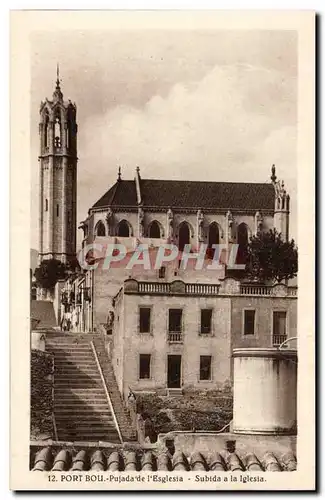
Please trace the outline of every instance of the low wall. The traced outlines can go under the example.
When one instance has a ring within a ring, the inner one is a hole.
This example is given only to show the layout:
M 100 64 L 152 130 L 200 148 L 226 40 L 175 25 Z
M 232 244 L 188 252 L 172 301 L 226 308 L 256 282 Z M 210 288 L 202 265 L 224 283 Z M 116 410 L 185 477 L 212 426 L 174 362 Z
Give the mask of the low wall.
M 30 430 L 32 439 L 54 439 L 53 418 L 53 402 L 54 380 L 54 362 L 53 355 L 49 353 L 34 349 L 31 352 L 31 392 L 30 396 L 31 410 Z
M 46 348 L 46 336 L 45 332 L 39 331 L 32 331 L 31 334 L 31 349 L 34 350 L 42 351 L 44 352 Z
M 232 433 L 201 433 L 171 432 L 167 434 L 159 434 L 157 444 L 165 445 L 173 441 L 173 446 L 176 451 L 180 450 L 186 455 L 190 455 L 194 452 L 207 453 L 212 453 L 216 451 L 225 449 L 231 452 L 235 451 L 244 454 L 253 452 L 258 455 L 262 455 L 268 452 L 283 454 L 290 451 L 296 455 L 296 436 L 254 435 L 249 434 L 245 435 L 240 435 Z

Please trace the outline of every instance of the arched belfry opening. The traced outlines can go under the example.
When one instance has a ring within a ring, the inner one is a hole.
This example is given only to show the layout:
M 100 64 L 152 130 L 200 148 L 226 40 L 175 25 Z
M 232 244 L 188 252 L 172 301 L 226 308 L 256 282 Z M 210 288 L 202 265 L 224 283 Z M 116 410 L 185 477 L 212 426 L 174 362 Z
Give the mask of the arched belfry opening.
M 54 129 L 55 147 L 61 147 L 62 140 L 61 135 L 61 118 L 59 113 L 57 113 L 55 118 Z
M 49 115 L 48 110 L 46 110 L 44 116 L 44 147 L 47 148 L 49 147 Z
M 237 232 L 237 240 L 238 248 L 237 263 L 241 264 L 245 264 L 247 260 L 247 250 L 249 239 L 249 234 L 247 225 L 245 223 L 241 223 L 238 227 Z
M 132 236 L 132 231 L 130 226 L 126 220 L 121 220 L 123 221 L 120 221 L 117 227 L 117 231 L 116 232 L 117 236 L 124 237 L 128 237 Z
M 159 225 L 157 221 L 153 221 L 149 226 L 148 235 L 149 238 L 161 238 L 161 230 Z
M 185 221 L 181 223 L 179 227 L 179 233 L 178 242 L 179 240 L 178 246 L 180 251 L 183 251 L 185 246 L 185 245 L 190 243 L 190 228 L 187 222 L 185 222 Z

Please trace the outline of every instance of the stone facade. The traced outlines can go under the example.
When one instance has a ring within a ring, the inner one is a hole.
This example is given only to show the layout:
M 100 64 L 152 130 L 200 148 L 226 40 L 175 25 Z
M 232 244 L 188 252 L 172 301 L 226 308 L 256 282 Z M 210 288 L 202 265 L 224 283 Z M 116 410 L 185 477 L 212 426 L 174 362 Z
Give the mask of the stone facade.
M 40 142 L 39 170 L 40 174 L 39 203 L 39 262 L 46 259 L 55 258 L 63 262 L 67 262 L 75 257 L 76 249 L 76 191 L 77 169 L 77 138 L 76 105 L 69 101 L 64 101 L 58 78 L 52 100 L 47 99 L 40 105 L 40 122 L 39 126 Z
M 158 282 L 154 288 L 153 283 L 143 282 L 143 286 L 135 280 L 127 280 L 115 299 L 112 357 L 113 366 L 121 393 L 126 398 L 130 388 L 135 391 L 168 389 L 168 356 L 175 355 L 181 356 L 180 388 L 192 387 L 196 389 L 208 389 L 221 388 L 232 379 L 232 349 L 238 347 L 271 347 L 279 344 L 279 338 L 274 334 L 273 319 L 273 311 L 284 311 L 286 318 L 285 337 L 296 337 L 297 305 L 296 288 L 284 287 L 280 297 L 276 287 L 244 286 L 232 279 L 226 279 L 217 287 L 207 284 L 186 284 L 179 280 L 172 283 L 168 289 Z M 168 321 L 170 309 L 182 309 L 181 335 L 170 335 Z M 150 308 L 150 330 L 144 334 L 140 332 L 139 316 L 141 307 Z M 212 309 L 211 330 L 207 333 L 201 333 L 201 309 Z M 200 380 L 200 360 L 201 356 L 211 356 L 210 376 L 208 380 Z M 253 335 L 245 333 L 244 315 L 245 310 L 255 311 L 255 323 Z M 140 378 L 140 355 L 150 355 L 150 374 L 148 378 Z

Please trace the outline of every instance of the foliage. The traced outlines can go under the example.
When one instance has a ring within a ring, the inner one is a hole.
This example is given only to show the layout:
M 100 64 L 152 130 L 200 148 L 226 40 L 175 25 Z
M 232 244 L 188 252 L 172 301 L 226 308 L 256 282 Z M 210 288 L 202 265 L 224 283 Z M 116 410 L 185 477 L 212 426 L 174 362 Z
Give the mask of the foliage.
M 36 279 L 36 284 L 42 288 L 50 290 L 54 288 L 58 280 L 66 278 L 67 272 L 67 266 L 59 260 L 55 259 L 50 259 L 46 260 L 43 260 L 38 268 L 35 269 L 34 275 Z
M 274 228 L 267 232 L 261 232 L 251 237 L 247 249 L 247 258 L 245 272 L 247 278 L 261 282 L 274 281 L 279 282 L 293 278 L 297 275 L 298 267 L 298 250 L 295 244 L 294 240 L 288 241 L 284 241 L 279 233 Z
M 175 430 L 212 430 L 216 431 L 221 429 L 232 420 L 232 397 L 228 391 L 208 391 L 202 392 L 193 390 L 179 398 L 164 396 L 140 394 L 137 395 L 137 412 L 141 414 L 144 419 L 150 419 L 156 434 L 169 432 Z
M 53 355 L 42 351 L 32 350 L 31 353 L 31 368 L 30 401 L 30 407 L 31 411 L 30 416 L 31 434 L 34 439 L 38 439 L 41 436 L 47 435 L 49 437 L 54 438 L 52 416 L 53 408 L 53 381 L 54 374 Z

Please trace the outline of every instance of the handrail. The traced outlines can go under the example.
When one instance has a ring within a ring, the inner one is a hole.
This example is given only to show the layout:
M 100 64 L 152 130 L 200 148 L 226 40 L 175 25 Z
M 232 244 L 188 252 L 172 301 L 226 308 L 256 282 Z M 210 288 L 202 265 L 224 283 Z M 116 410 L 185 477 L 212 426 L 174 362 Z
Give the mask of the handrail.
M 287 343 L 293 340 L 297 340 L 299 338 L 297 337 L 290 337 L 288 338 L 281 343 L 278 347 L 278 348 L 280 351 L 282 347 Z
M 53 413 L 52 411 L 52 420 L 54 433 L 55 441 L 58 441 L 58 436 L 56 424 L 54 411 Z
M 122 435 L 119 428 L 118 422 L 116 418 L 114 409 L 111 400 L 106 384 L 100 364 L 98 358 L 96 350 L 93 341 L 90 342 L 92 348 L 95 359 L 100 375 L 104 388 L 104 389 L 106 396 L 113 418 L 118 434 L 121 443 L 123 444 L 123 440 Z

